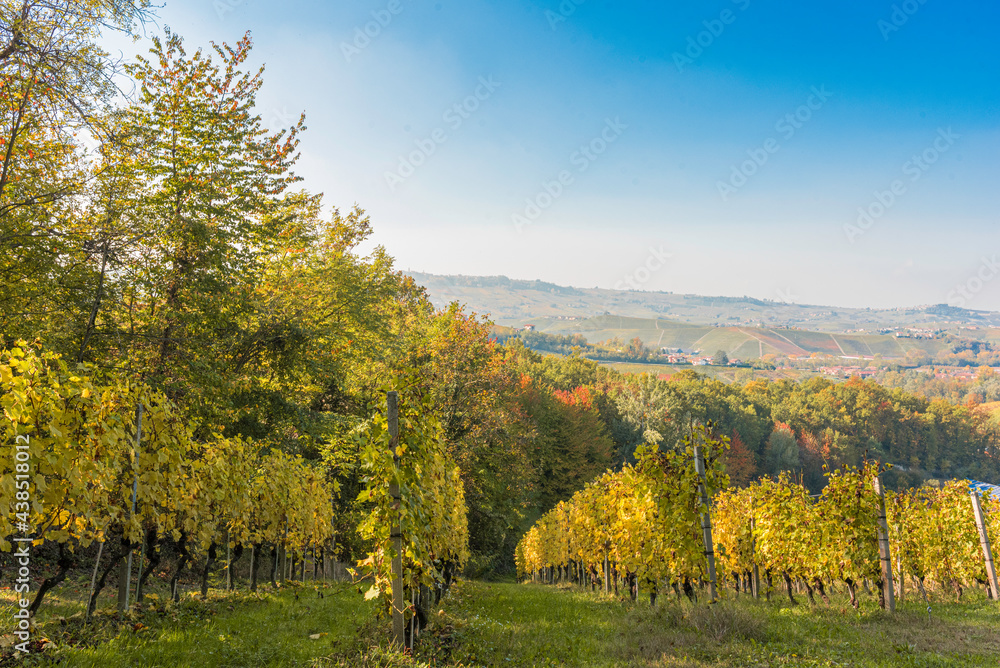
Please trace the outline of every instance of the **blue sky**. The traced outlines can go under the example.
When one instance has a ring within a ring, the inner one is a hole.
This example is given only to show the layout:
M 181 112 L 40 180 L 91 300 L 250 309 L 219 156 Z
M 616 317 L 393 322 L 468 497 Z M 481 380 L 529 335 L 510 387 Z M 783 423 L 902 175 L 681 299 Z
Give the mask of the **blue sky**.
M 647 290 L 733 295 L 847 306 L 903 306 L 941 302 L 1000 311 L 999 251 L 1000 43 L 992 33 L 1000 17 L 996 4 L 963 0 L 802 2 L 611 2 L 600 0 L 364 0 L 334 3 L 249 0 L 167 0 L 158 17 L 195 46 L 254 33 L 256 61 L 268 65 L 260 105 L 264 118 L 277 126 L 305 110 L 308 124 L 299 171 L 308 190 L 325 192 L 327 203 L 345 209 L 357 202 L 372 215 L 377 237 L 403 269 L 441 273 L 498 274 L 586 287 L 622 285 L 625 278 Z M 651 256 L 669 256 L 655 272 L 639 271 Z

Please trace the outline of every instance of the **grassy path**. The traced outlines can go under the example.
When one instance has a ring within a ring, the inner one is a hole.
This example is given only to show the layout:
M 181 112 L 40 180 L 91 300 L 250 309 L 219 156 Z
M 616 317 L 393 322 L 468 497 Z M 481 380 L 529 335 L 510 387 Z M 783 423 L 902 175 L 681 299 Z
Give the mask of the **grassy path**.
M 41 618 L 34 639 L 49 638 L 54 645 L 25 661 L 0 665 L 57 665 L 87 668 L 167 668 L 195 666 L 228 667 L 303 666 L 352 646 L 357 640 L 360 630 L 372 617 L 373 608 L 350 585 L 332 585 L 324 587 L 292 587 L 253 595 L 213 593 L 207 602 L 188 597 L 177 604 L 162 605 L 155 599 L 142 614 L 131 615 L 124 624 L 111 613 L 99 615 L 85 627 L 78 613 L 71 615 L 69 606 L 65 604 Z
M 415 659 L 405 659 L 385 652 L 387 623 L 374 621 L 374 608 L 350 585 L 291 587 L 255 595 L 214 593 L 207 602 L 190 596 L 177 605 L 154 601 L 144 612 L 123 622 L 108 613 L 84 627 L 70 600 L 55 601 L 51 613 L 41 619 L 35 638 L 47 637 L 55 644 L 25 661 L 0 661 L 0 665 L 52 665 L 109 668 L 288 666 L 376 668 L 446 666 L 609 666 L 711 668 L 751 666 L 852 667 L 931 667 L 1000 666 L 1000 605 L 986 601 L 980 592 L 967 591 L 962 602 L 934 602 L 929 616 L 925 604 L 908 600 L 893 617 L 879 611 L 871 598 L 865 598 L 860 612 L 848 607 L 846 597 L 834 596 L 832 606 L 790 605 L 785 597 L 775 597 L 771 604 L 745 596 L 710 607 L 661 597 L 656 608 L 590 593 L 579 588 L 461 581 L 437 609 L 429 611 L 431 622 L 421 637 Z
M 709 607 L 662 600 L 652 609 L 647 602 L 636 605 L 572 589 L 534 585 L 469 583 L 460 584 L 446 611 L 457 647 L 451 654 L 451 660 L 469 665 L 500 666 L 674 666 L 697 667 L 750 666 L 914 666 L 1000 666 L 1000 606 L 968 592 L 963 603 L 934 604 L 929 618 L 923 603 L 907 602 L 894 617 L 885 615 L 869 600 L 858 613 L 834 596 L 833 606 L 788 605 L 787 599 L 770 603 L 746 598 Z

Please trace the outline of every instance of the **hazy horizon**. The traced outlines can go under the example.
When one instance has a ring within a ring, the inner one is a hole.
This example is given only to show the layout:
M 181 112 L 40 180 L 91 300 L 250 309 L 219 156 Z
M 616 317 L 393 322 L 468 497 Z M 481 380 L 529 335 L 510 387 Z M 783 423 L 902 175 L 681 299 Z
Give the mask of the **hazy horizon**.
M 480 275 L 468 274 L 438 274 L 407 268 L 399 268 L 407 275 L 418 274 L 441 277 L 482 278 L 505 278 L 515 281 L 523 281 L 530 282 L 537 281 L 563 288 L 586 290 L 608 290 L 624 292 L 687 295 L 704 298 L 751 299 L 779 304 L 783 303 L 796 306 L 850 309 L 895 310 L 909 310 L 937 306 L 947 303 L 943 302 L 916 304 L 902 304 L 893 306 L 881 307 L 851 306 L 843 304 L 829 303 L 815 303 L 783 300 L 779 297 L 773 298 L 760 298 L 745 294 L 689 293 L 667 290 L 621 288 L 565 284 L 533 278 L 518 278 L 501 274 Z M 998 313 L 992 309 L 983 309 L 969 308 L 968 310 L 989 313 Z

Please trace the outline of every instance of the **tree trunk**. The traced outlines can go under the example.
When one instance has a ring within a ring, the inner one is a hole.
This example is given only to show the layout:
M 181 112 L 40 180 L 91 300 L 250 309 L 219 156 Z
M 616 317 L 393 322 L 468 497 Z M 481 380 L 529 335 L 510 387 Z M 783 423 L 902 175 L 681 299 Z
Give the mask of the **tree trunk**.
M 924 579 L 923 577 L 914 576 L 915 581 L 916 580 L 918 588 L 922 596 L 924 603 L 929 603 L 928 597 L 923 583 Z
M 87 611 L 87 617 L 91 616 L 95 610 L 98 597 L 106 584 L 108 576 L 117 565 L 127 552 L 121 545 L 116 553 L 115 552 L 109 560 L 96 585 L 89 601 Z
M 69 570 L 75 565 L 76 561 L 73 557 L 72 553 L 66 551 L 64 543 L 58 543 L 59 554 L 57 562 L 59 569 L 55 576 L 49 577 L 44 580 L 37 592 L 29 608 L 29 613 L 33 618 L 46 593 L 64 580 Z
M 252 546 L 251 555 L 250 592 L 257 592 L 257 581 L 262 544 L 258 543 Z
M 822 599 L 826 605 L 830 605 L 830 601 L 825 591 L 824 584 L 820 578 L 815 578 L 814 583 Z
M 190 555 L 189 554 L 186 545 L 187 538 L 186 534 L 182 533 L 178 545 L 178 560 L 173 574 L 170 581 L 170 587 L 171 597 L 174 602 L 179 602 L 179 590 L 178 581 L 181 574 L 186 565 Z
M 146 582 L 154 570 L 158 567 L 160 562 L 159 541 L 159 537 L 155 529 L 148 529 L 146 537 L 146 550 L 148 555 L 149 561 L 145 568 L 141 571 L 137 589 L 136 600 L 136 604 L 142 604 Z
M 278 548 L 276 544 L 272 545 L 271 554 L 271 560 L 270 579 L 272 587 L 277 588 L 276 578 L 278 565 Z
M 203 569 L 201 581 L 201 596 L 203 600 L 207 600 L 208 588 L 208 580 L 213 562 L 216 558 L 217 554 L 217 547 L 215 542 L 213 541 L 209 547 L 205 564 Z
M 240 560 L 245 550 L 242 544 L 238 544 L 232 549 L 231 556 L 227 566 L 227 590 L 233 590 L 236 586 L 236 581 L 234 567 Z
M 694 589 L 689 578 L 685 577 L 682 582 L 683 592 L 692 603 L 696 602 L 696 598 L 695 594 Z
M 95 329 L 96 320 L 100 307 L 103 295 L 109 249 L 109 240 L 105 239 L 102 245 L 102 259 L 97 288 L 91 310 L 81 343 L 77 358 L 78 363 L 84 363 L 86 349 Z
M 798 605 L 797 601 L 793 595 L 793 584 L 789 575 L 787 571 L 783 571 L 782 574 L 786 584 L 787 592 L 788 597 L 791 605 Z
M 816 601 L 815 601 L 813 589 L 807 579 L 803 579 L 803 583 L 806 589 L 807 595 L 809 599 L 811 605 L 816 605 Z
M 859 609 L 859 603 L 857 597 L 856 584 L 853 580 L 849 578 L 845 578 L 845 583 L 847 584 L 848 588 L 851 598 L 851 604 L 855 609 Z

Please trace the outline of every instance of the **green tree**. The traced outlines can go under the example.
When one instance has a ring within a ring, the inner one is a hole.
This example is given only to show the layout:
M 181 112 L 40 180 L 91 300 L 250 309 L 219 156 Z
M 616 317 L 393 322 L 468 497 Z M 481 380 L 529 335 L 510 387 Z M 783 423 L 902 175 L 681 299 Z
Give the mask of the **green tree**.
M 793 432 L 787 425 L 778 423 L 768 439 L 766 453 L 768 468 L 771 473 L 794 470 L 799 464 L 799 458 L 798 445 Z
M 265 260 L 287 247 L 285 236 L 301 238 L 302 218 L 313 215 L 316 207 L 309 199 L 283 193 L 298 178 L 291 172 L 303 120 L 291 129 L 269 134 L 256 111 L 256 95 L 262 83 L 262 69 L 252 74 L 242 70 L 251 48 L 249 35 L 234 46 L 214 45 L 215 59 L 200 50 L 189 57 L 179 36 L 168 31 L 165 40 L 154 39 L 150 57 L 126 68 L 139 85 L 138 99 L 117 117 L 120 140 L 106 155 L 105 184 L 117 179 L 128 184 L 127 193 L 115 202 L 116 216 L 134 235 L 138 245 L 115 257 L 115 275 L 128 278 L 119 285 L 118 300 L 102 302 L 113 311 L 102 318 L 103 328 L 89 339 L 117 358 L 114 362 L 144 376 L 194 412 L 224 426 L 232 421 L 232 401 L 240 371 L 248 372 L 240 357 L 248 330 L 255 330 L 255 296 L 265 274 Z
M 88 229 L 80 224 L 77 213 L 86 200 L 94 169 L 83 158 L 82 139 L 89 136 L 100 144 L 114 135 L 113 129 L 105 123 L 111 99 L 119 92 L 114 84 L 115 64 L 96 44 L 102 28 L 128 32 L 147 17 L 145 0 L 23 0 L 0 3 L 0 224 L 0 344 L 62 328 L 67 321 L 76 321 L 88 290 L 94 244 Z

